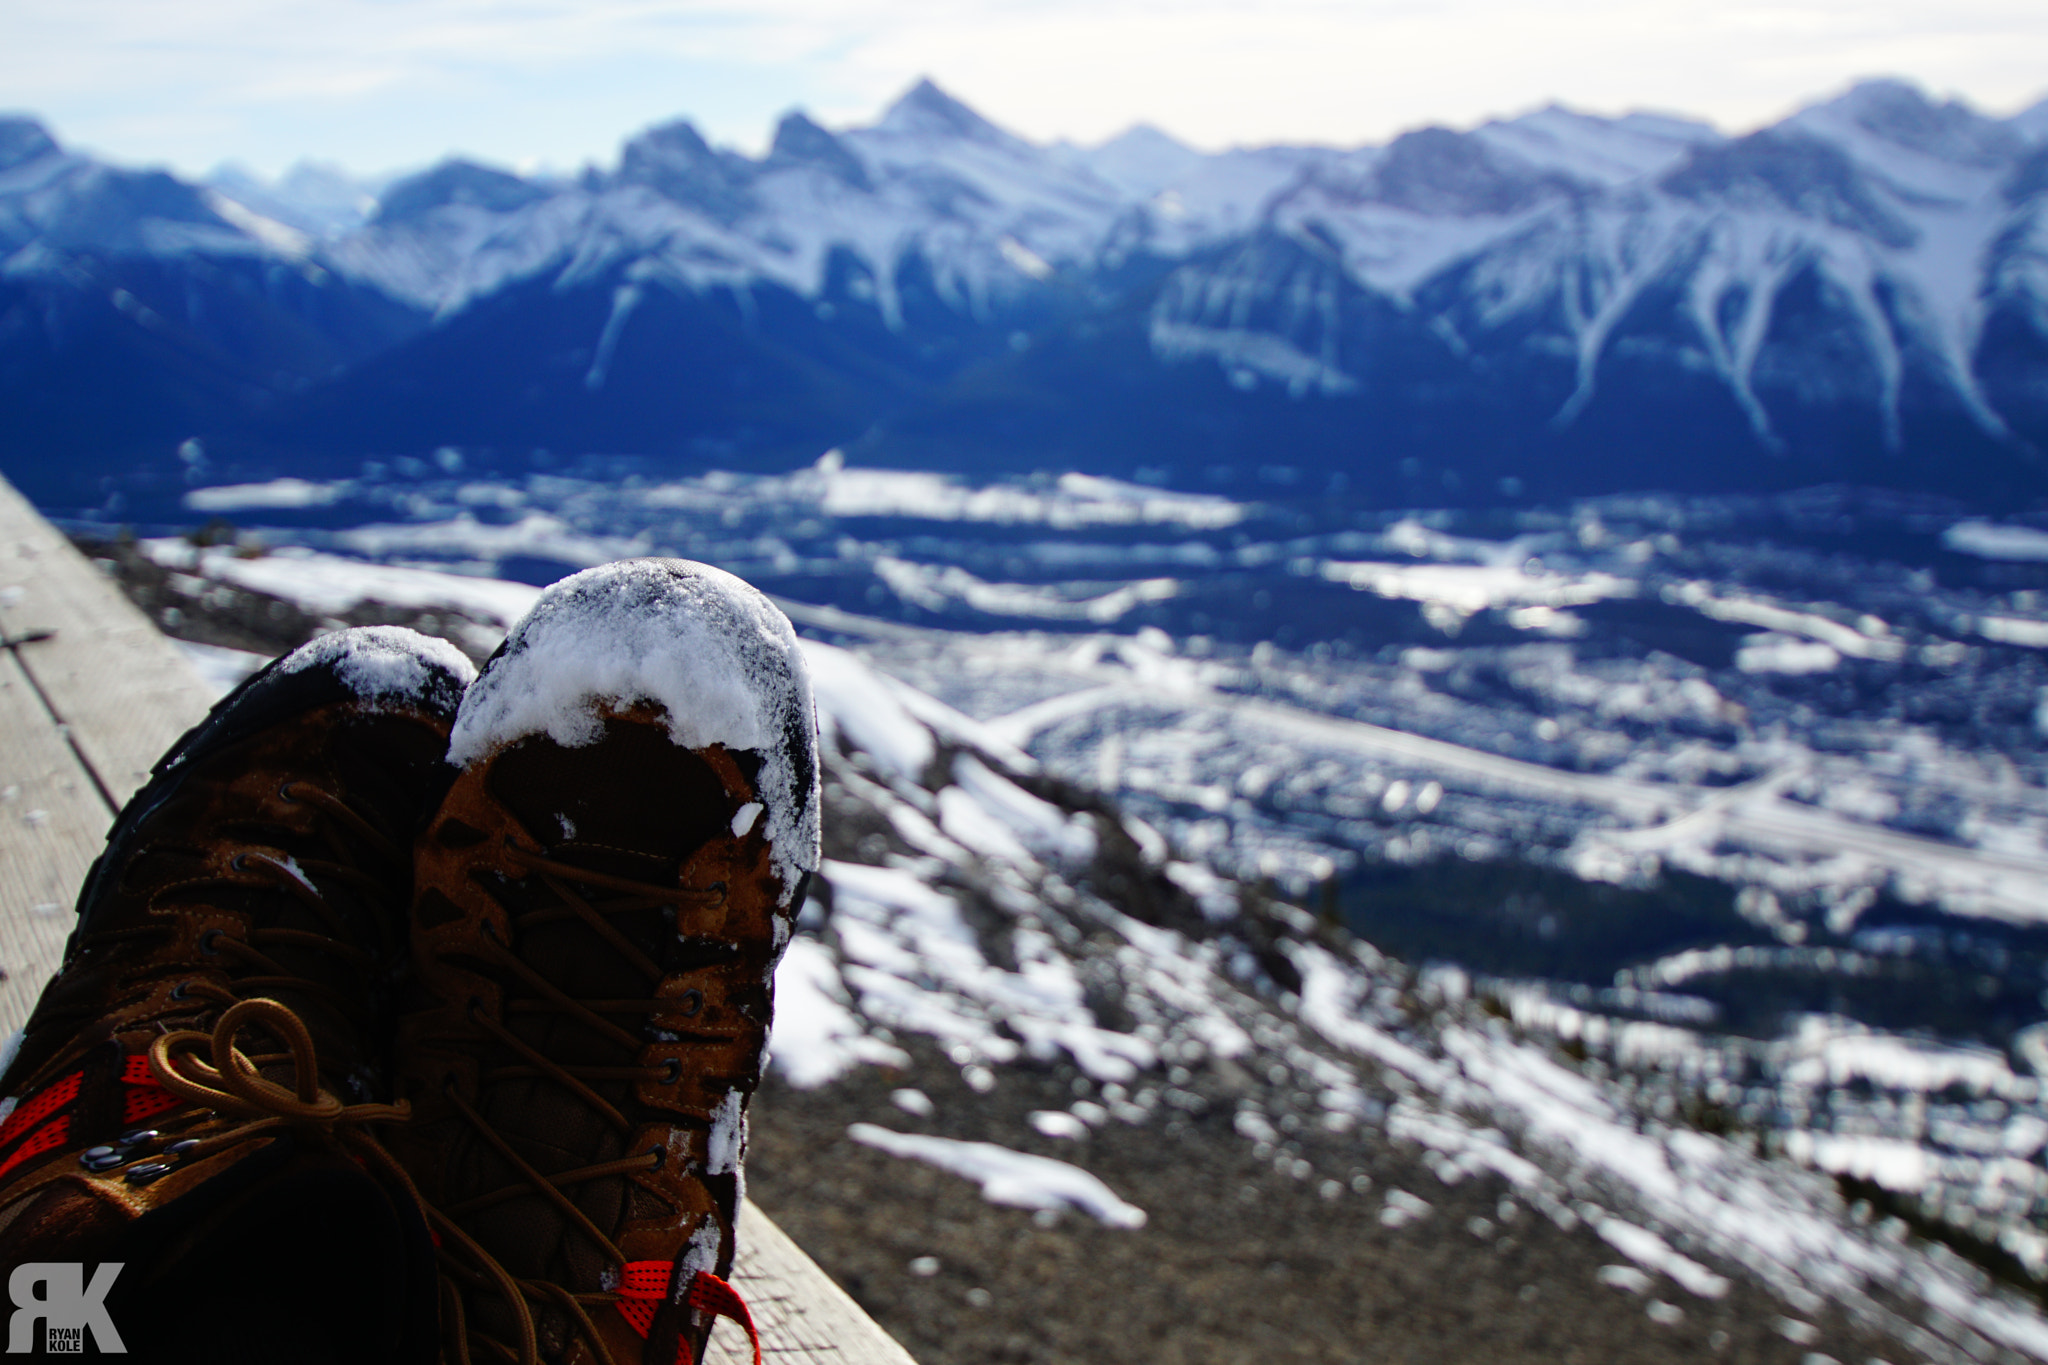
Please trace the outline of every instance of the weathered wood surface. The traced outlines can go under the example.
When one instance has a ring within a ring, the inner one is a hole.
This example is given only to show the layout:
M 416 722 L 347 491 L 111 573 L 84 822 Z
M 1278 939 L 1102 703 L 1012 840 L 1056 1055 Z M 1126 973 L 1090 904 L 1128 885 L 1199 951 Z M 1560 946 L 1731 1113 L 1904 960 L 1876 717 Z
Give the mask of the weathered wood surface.
M 56 969 L 71 925 L 77 889 L 103 842 L 109 813 L 12 654 L 0 661 L 0 972 L 0 1036 L 19 1028 L 48 976 Z
M 13 638 L 50 630 L 50 636 L 11 650 L 68 729 L 70 742 L 111 805 L 118 808 L 146 779 L 151 765 L 181 734 L 205 714 L 214 698 L 177 650 L 104 574 L 96 570 L 5 481 L 0 479 L 0 623 Z
M 0 628 L 11 642 L 0 659 L 0 971 L 0 1038 L 19 1028 L 61 955 L 79 885 L 103 843 L 114 812 L 140 785 L 158 756 L 208 710 L 213 696 L 179 651 L 110 581 L 0 478 Z M 912 1358 L 751 1202 L 742 1209 L 735 1283 L 750 1305 L 762 1334 L 764 1354 L 797 1365 L 914 1365 Z M 706 1365 L 744 1365 L 752 1360 L 742 1333 L 724 1323 L 715 1332 Z
M 909 1353 L 888 1335 L 765 1214 L 749 1202 L 743 1205 L 738 1232 L 741 1243 L 733 1281 L 747 1300 L 762 1338 L 764 1358 L 790 1365 L 807 1365 L 811 1362 L 839 1362 L 843 1365 L 915 1365 Z M 705 1365 L 752 1365 L 744 1334 L 730 1323 L 715 1327 Z

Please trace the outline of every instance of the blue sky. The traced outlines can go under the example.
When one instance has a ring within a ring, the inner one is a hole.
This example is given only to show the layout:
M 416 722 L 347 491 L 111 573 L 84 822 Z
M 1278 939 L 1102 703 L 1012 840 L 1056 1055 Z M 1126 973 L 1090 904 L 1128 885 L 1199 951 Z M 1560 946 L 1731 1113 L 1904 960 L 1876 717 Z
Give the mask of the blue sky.
M 270 174 L 305 155 L 368 172 L 422 165 L 452 151 L 525 168 L 611 161 L 622 138 L 656 121 L 688 115 L 714 140 L 758 151 L 781 113 L 800 106 L 831 127 L 867 121 L 920 75 L 928 75 L 1000 123 L 1037 140 L 1099 141 L 1143 120 L 1203 147 L 1278 141 L 1360 144 L 1432 121 L 1461 126 L 1556 100 L 1603 113 L 1645 107 L 1704 116 L 1730 130 L 1754 127 L 1864 75 L 1903 75 L 2003 114 L 2048 95 L 2048 5 L 2038 0 L 1722 0 L 1261 0 L 645 0 L 13 0 L 0 8 L 0 105 L 41 115 L 62 140 L 118 161 L 202 172 L 230 158 Z

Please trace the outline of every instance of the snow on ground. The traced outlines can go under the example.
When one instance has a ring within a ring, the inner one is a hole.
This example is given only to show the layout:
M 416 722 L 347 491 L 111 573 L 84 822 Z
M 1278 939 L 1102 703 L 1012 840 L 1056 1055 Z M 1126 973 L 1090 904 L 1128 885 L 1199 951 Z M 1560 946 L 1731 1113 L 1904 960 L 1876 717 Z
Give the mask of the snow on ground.
M 990 1202 L 1031 1209 L 1077 1208 L 1111 1227 L 1133 1229 L 1145 1226 L 1146 1212 L 1120 1199 L 1101 1181 L 1074 1165 L 989 1144 L 895 1132 L 872 1124 L 856 1123 L 847 1131 L 857 1141 L 899 1157 L 920 1160 L 977 1182 Z
M 1068 961 L 1044 932 L 1021 925 L 1015 937 L 1017 968 L 1011 972 L 989 963 L 956 898 L 927 885 L 934 868 L 876 867 L 828 860 L 820 873 L 833 889 L 834 924 L 847 979 L 864 1014 L 887 1028 L 918 1032 L 940 1039 L 968 1065 L 1009 1062 L 1025 1054 L 1046 1059 L 1064 1051 L 1089 1074 L 1103 1080 L 1128 1082 L 1157 1060 L 1157 1048 L 1149 1039 L 1096 1027 L 1083 1004 L 1083 989 Z
M 1397 1040 L 1378 1022 L 1356 975 L 1332 955 L 1307 947 L 1294 954 L 1305 973 L 1301 1013 L 1325 1038 L 1397 1069 L 1449 1110 L 1488 1113 L 1501 1127 L 1480 1134 L 1457 1122 L 1408 1122 L 1404 1131 L 1445 1155 L 1440 1171 L 1494 1169 L 1555 1220 L 1587 1220 L 1616 1248 L 1701 1295 L 1725 1292 L 1724 1277 L 1671 1250 L 1670 1236 L 1743 1266 L 1793 1301 L 1832 1299 L 1935 1354 L 1942 1348 L 1924 1331 L 1895 1318 L 1882 1301 L 1889 1293 L 1921 1298 L 1971 1331 L 2038 1359 L 2048 1352 L 2048 1323 L 2017 1302 L 1990 1297 L 1953 1267 L 1843 1219 L 1828 1188 L 1746 1154 L 1737 1145 L 1646 1118 L 1595 1081 L 1494 1030 L 1446 1027 L 1427 1051 Z M 1632 1219 L 1605 1213 L 1578 1192 L 1599 1188 L 1625 1192 L 1638 1212 Z M 1662 1227 L 1662 1234 L 1640 1225 L 1645 1217 Z
M 770 1063 L 800 1089 L 828 1083 L 860 1064 L 905 1065 L 909 1059 L 902 1051 L 870 1033 L 849 1008 L 837 968 L 826 949 L 812 939 L 800 937 L 789 943 L 776 974 L 776 1018 Z
M 904 689 L 864 665 L 844 650 L 813 644 L 807 648 L 821 723 L 828 739 L 839 732 L 893 775 L 915 781 L 936 755 L 933 731 L 907 711 L 900 698 Z
M 2029 562 L 2048 560 L 2048 533 L 2032 527 L 2008 525 L 1976 520 L 1965 520 L 1950 526 L 1942 535 L 1943 542 L 1950 550 L 1987 559 Z
M 217 695 L 224 696 L 243 680 L 269 661 L 269 656 L 246 651 L 185 641 L 174 641 L 178 648 L 202 679 Z
M 257 557 L 246 556 L 227 546 L 196 549 L 183 539 L 167 538 L 144 542 L 143 550 L 166 569 L 233 585 L 287 600 L 318 616 L 337 616 L 369 601 L 414 608 L 451 607 L 507 628 L 530 609 L 541 591 L 523 584 L 427 569 L 378 564 L 293 546 L 281 547 Z
M 1490 564 L 1410 564 L 1328 561 L 1318 567 L 1323 577 L 1384 597 L 1413 600 L 1423 604 L 1426 618 L 1450 634 L 1466 619 L 1491 608 L 1508 607 L 1556 609 L 1636 594 L 1637 583 L 1605 573 L 1570 576 L 1550 571 L 1532 573 L 1520 567 Z M 1522 618 L 1540 627 L 1559 619 L 1552 616 L 1529 616 Z
M 923 566 L 883 555 L 874 561 L 875 573 L 902 598 L 937 612 L 956 602 L 985 613 L 1028 619 L 1059 621 L 1086 621 L 1098 624 L 1114 623 L 1144 604 L 1168 600 L 1181 590 L 1178 581 L 1168 578 L 1147 579 L 1123 585 L 1063 585 L 1053 588 L 985 581 L 956 566 Z
M 350 486 L 347 481 L 317 482 L 288 477 L 257 484 L 218 486 L 192 490 L 183 497 L 184 506 L 195 511 L 213 513 L 312 507 L 332 504 L 347 492 Z
M 966 485 L 947 475 L 918 471 L 848 468 L 837 450 L 828 452 L 812 467 L 784 476 L 711 475 L 668 483 L 646 490 L 646 506 L 682 508 L 727 501 L 737 486 L 763 503 L 806 505 L 826 515 L 847 518 L 907 518 L 931 521 L 1045 526 L 1062 529 L 1102 526 L 1148 525 L 1212 530 L 1234 525 L 1246 515 L 1243 506 L 1220 496 L 1175 492 L 1082 473 L 1068 473 L 1045 483 Z

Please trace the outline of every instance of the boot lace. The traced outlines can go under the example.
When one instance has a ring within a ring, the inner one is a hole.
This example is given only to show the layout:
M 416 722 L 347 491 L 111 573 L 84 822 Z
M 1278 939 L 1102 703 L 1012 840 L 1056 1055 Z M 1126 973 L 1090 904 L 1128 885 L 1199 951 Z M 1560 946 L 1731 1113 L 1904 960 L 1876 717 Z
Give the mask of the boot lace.
M 246 891 L 259 884 L 305 905 L 322 930 L 255 924 L 238 937 L 215 927 L 202 932 L 197 946 L 202 955 L 222 957 L 227 984 L 205 979 L 184 979 L 165 993 L 157 1010 L 128 1020 L 124 1028 L 155 1026 L 159 1031 L 144 1055 L 130 1058 L 120 1079 L 126 1091 L 124 1122 L 131 1126 L 109 1142 L 84 1149 L 79 1163 L 95 1174 L 124 1166 L 127 1183 L 144 1186 L 176 1169 L 275 1129 L 294 1127 L 322 1131 L 360 1158 L 404 1180 L 365 1125 L 406 1120 L 407 1104 L 350 1104 L 322 1087 L 320 1063 L 311 1031 L 296 1010 L 264 991 L 312 999 L 358 1026 L 368 1028 L 370 1004 L 363 996 L 287 968 L 274 954 L 281 948 L 318 953 L 367 978 L 377 964 L 374 956 L 349 940 L 357 931 L 314 882 L 346 886 L 373 900 L 398 900 L 408 855 L 342 799 L 308 782 L 287 780 L 277 796 L 319 811 L 325 859 L 249 844 L 226 860 L 233 877 L 203 876 L 157 888 L 149 897 L 152 909 L 170 892 L 180 897 L 159 933 L 176 936 L 178 912 L 195 893 L 217 885 Z M 39 1118 L 58 1114 L 0 1167 L 0 1174 L 38 1152 L 63 1146 L 71 1136 L 71 1115 L 58 1113 L 78 1096 L 85 1073 L 80 1069 L 25 1098 L 20 1109 Z M 345 831 L 366 848 L 384 876 L 362 870 L 343 837 Z M 252 1030 L 266 1034 L 283 1049 L 246 1053 L 239 1044 Z M 179 1014 L 200 1022 L 217 1011 L 212 1029 L 170 1027 Z M 97 993 L 90 978 L 74 987 L 83 996 Z M 120 972 L 118 952 L 113 962 L 88 973 Z M 288 1067 L 289 1085 L 267 1078 Z
M 565 1192 L 581 1184 L 659 1168 L 666 1157 L 663 1149 L 550 1174 L 534 1169 L 476 1107 L 460 1096 L 450 1077 L 442 1090 L 454 1111 L 519 1175 L 515 1182 L 442 1210 L 426 1205 L 443 1258 L 443 1323 L 459 1365 L 472 1365 L 471 1341 L 495 1355 L 529 1365 L 538 1361 L 534 1306 L 559 1308 L 602 1365 L 618 1365 L 591 1314 L 613 1306 L 641 1338 L 647 1338 L 675 1275 L 675 1261 L 630 1260 Z M 675 1010 L 677 1001 L 654 996 L 667 972 L 610 922 L 610 916 L 663 908 L 675 914 L 677 932 L 688 933 L 688 911 L 723 907 L 727 894 L 723 882 L 703 889 L 656 885 L 567 864 L 508 844 L 507 856 L 553 891 L 557 904 L 509 916 L 516 931 L 575 918 L 626 959 L 650 984 L 647 998 L 578 999 L 563 991 L 504 942 L 486 921 L 481 955 L 488 965 L 529 987 L 532 997 L 506 1000 L 506 1011 L 547 1013 L 572 1018 L 633 1056 L 643 1047 L 642 1038 L 613 1022 L 613 1016 L 651 1017 Z M 550 1282 L 513 1276 L 454 1220 L 506 1200 L 536 1194 L 551 1204 L 616 1267 L 611 1288 L 577 1293 Z M 468 1021 L 525 1062 L 485 1072 L 484 1081 L 545 1076 L 580 1100 L 629 1141 L 636 1125 L 588 1084 L 592 1081 L 673 1083 L 681 1079 L 681 1065 L 567 1065 L 552 1059 L 484 1012 L 474 997 L 467 1005 Z M 701 1314 L 732 1319 L 746 1332 L 757 1365 L 762 1358 L 758 1331 L 738 1291 L 714 1273 L 699 1270 L 681 1290 L 687 1305 Z M 517 1341 L 502 1343 L 466 1319 L 461 1286 L 493 1292 L 511 1311 Z M 693 1365 L 687 1336 L 679 1340 L 675 1365 Z
M 304 1022 L 291 1009 L 272 999 L 259 997 L 238 1001 L 223 1012 L 210 1033 L 185 1029 L 157 1036 L 146 1055 L 150 1074 L 163 1090 L 195 1107 L 164 1124 L 170 1128 L 182 1120 L 242 1120 L 223 1130 L 170 1145 L 188 1163 L 268 1130 L 292 1126 L 316 1129 L 332 1135 L 356 1155 L 368 1157 L 388 1172 L 397 1172 L 396 1164 L 364 1129 L 370 1124 L 408 1120 L 411 1111 L 407 1102 L 348 1104 L 320 1086 L 315 1044 Z M 239 1037 L 250 1028 L 261 1028 L 286 1045 L 283 1053 L 250 1055 L 237 1046 Z M 292 1084 L 280 1084 L 263 1073 L 289 1061 Z

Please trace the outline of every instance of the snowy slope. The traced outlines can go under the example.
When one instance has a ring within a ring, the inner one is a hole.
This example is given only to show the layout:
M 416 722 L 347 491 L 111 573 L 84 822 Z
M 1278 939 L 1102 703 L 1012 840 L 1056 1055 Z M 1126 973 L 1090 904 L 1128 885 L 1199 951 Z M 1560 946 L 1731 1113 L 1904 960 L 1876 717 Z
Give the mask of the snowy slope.
M 1353 285 L 1413 309 L 1458 353 L 1570 357 L 1573 378 L 1551 407 L 1552 423 L 1569 427 L 1590 406 L 1618 344 L 1661 346 L 1684 368 L 1711 371 L 1764 447 L 1783 448 L 1785 422 L 1855 389 L 1845 405 L 1876 421 L 1888 447 L 1903 445 L 1902 393 L 1917 380 L 1939 392 L 1988 438 L 2006 438 L 2011 427 L 1976 375 L 1995 263 L 2038 231 L 2039 202 L 2014 203 L 2007 192 L 2027 147 L 2018 131 L 1957 104 L 1935 105 L 1910 86 L 1877 81 L 1734 143 L 1677 120 L 1597 120 L 1555 108 L 1465 134 L 1425 129 L 1345 167 L 1312 175 L 1275 203 L 1268 220 L 1293 239 L 1337 257 L 1318 278 L 1294 271 L 1248 281 L 1242 257 L 1190 266 L 1163 296 L 1152 334 L 1162 354 L 1187 357 L 1186 327 L 1209 331 L 1203 354 L 1251 356 L 1247 368 L 1277 383 L 1298 383 L 1298 365 L 1272 356 L 1316 356 L 1320 374 L 1360 375 L 1382 345 L 1329 304 L 1281 309 L 1282 298 L 1326 297 Z M 2009 269 L 1997 277 L 2006 306 L 2037 312 L 2041 298 L 2033 275 Z M 1817 309 L 1839 339 L 1826 355 L 1785 333 Z M 1285 316 L 1233 324 L 1270 304 Z
M 15 276 L 56 270 L 74 253 L 176 257 L 204 254 L 259 254 L 266 248 L 260 240 L 238 229 L 209 206 L 203 194 L 164 172 L 120 170 L 62 150 L 41 125 L 27 118 L 0 118 L 0 274 Z
M 1523 160 L 1587 184 L 1618 185 L 1656 175 L 1675 166 L 1693 147 L 1716 144 L 1724 139 L 1710 125 L 1671 117 L 1640 113 L 1612 119 L 1577 112 L 1558 104 L 1516 118 L 1489 122 L 1474 131 L 1487 144 Z

